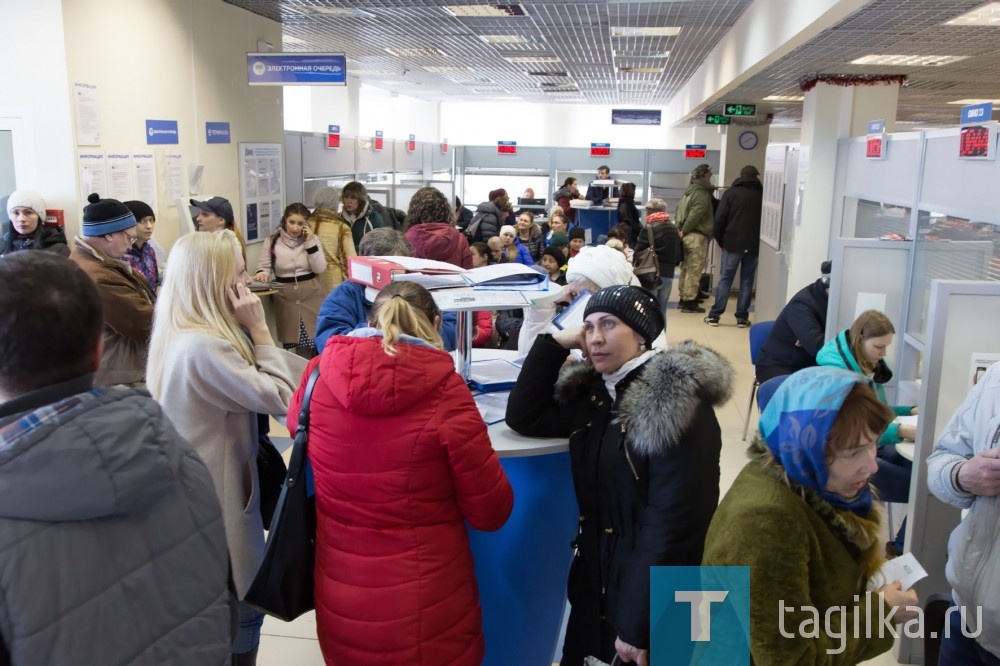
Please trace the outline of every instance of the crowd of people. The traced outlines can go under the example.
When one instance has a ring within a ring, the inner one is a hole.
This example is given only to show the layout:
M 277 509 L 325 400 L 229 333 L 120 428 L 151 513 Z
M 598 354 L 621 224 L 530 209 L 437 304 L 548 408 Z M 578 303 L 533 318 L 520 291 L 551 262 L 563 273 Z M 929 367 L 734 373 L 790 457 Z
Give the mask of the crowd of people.
M 350 256 L 414 256 L 471 268 L 517 262 L 547 275 L 559 297 L 515 311 L 475 313 L 475 345 L 505 345 L 526 357 L 507 405 L 506 425 L 523 436 L 566 438 L 579 518 L 566 590 L 571 609 L 560 663 L 578 666 L 587 658 L 650 664 L 650 566 L 750 566 L 750 621 L 743 637 L 755 664 L 818 663 L 839 638 L 826 628 L 789 638 L 783 628 L 801 626 L 804 608 L 844 608 L 863 624 L 869 614 L 894 612 L 896 623 L 915 618 L 919 598 L 896 581 L 873 582 L 882 562 L 902 551 L 905 524 L 887 546 L 880 542 L 885 517 L 876 500 L 907 501 L 912 471 L 894 445 L 915 435 L 914 426 L 893 424 L 894 415 L 917 415 L 916 405 L 887 406 L 883 385 L 893 376 L 884 359 L 895 329 L 883 313 L 869 310 L 827 342 L 824 335 L 830 266 L 787 304 L 761 351 L 758 380 L 784 379 L 763 411 L 742 472 L 720 502 L 722 432 L 715 411 L 732 396 L 734 367 L 716 351 L 694 342 L 666 345 L 667 309 L 676 266 L 681 268 L 681 312 L 700 311 L 696 289 L 709 237 L 719 239 L 729 280 L 704 322 L 718 326 L 736 270 L 756 266 L 745 223 L 759 173 L 746 167 L 714 212 L 708 164 L 696 167 L 674 222 L 663 199 L 649 198 L 640 217 L 633 184 L 613 182 L 605 166 L 585 198 L 601 203 L 618 196 L 626 209 L 607 243 L 589 245 L 567 202 L 581 196 L 572 177 L 560 186 L 545 224 L 514 208 L 505 190 L 494 190 L 471 216 L 432 186 L 415 191 L 405 214 L 372 201 L 362 183 L 314 191 L 314 208 L 293 202 L 263 244 L 252 275 L 232 205 L 222 196 L 195 202 L 197 232 L 183 235 L 166 254 L 154 241 L 156 214 L 147 203 L 89 196 L 77 237 L 45 224 L 45 202 L 38 193 L 19 189 L 8 198 L 0 261 L 0 599 L 0 664 L 255 663 L 264 614 L 244 600 L 265 554 L 257 453 L 269 415 L 285 416 L 294 431 L 309 375 L 320 371 L 309 404 L 309 458 L 316 501 L 315 594 L 318 639 L 327 664 L 480 664 L 486 651 L 469 528 L 491 532 L 504 527 L 516 498 L 468 389 L 454 368 L 456 316 L 439 310 L 430 292 L 413 282 L 394 282 L 379 290 L 346 279 Z M 998 538 L 1000 369 L 991 368 L 942 432 L 928 463 L 929 487 L 941 500 L 972 510 L 952 537 L 947 575 L 958 605 L 997 609 Z M 997 664 L 1000 657 L 995 616 L 975 638 L 954 612 L 941 664 Z M 844 638 L 843 663 L 857 663 L 890 649 L 892 638 L 860 635 Z M 632 261 L 651 248 L 659 265 L 650 290 L 639 287 Z M 255 284 L 273 285 L 274 337 Z M 736 325 L 749 322 L 741 285 Z M 779 602 L 796 607 L 785 618 Z

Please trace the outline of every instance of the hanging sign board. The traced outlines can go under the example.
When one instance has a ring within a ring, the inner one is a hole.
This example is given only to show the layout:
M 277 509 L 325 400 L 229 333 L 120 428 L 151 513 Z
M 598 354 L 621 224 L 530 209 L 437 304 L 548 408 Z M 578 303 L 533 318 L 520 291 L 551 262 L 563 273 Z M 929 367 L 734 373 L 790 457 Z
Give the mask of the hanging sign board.
M 248 84 L 254 85 L 346 85 L 346 58 L 344 54 L 330 53 L 247 53 Z
M 340 148 L 340 125 L 328 125 L 328 131 L 326 148 Z
M 610 143 L 592 143 L 590 145 L 590 157 L 610 157 Z
M 684 155 L 685 159 L 704 159 L 707 155 L 707 144 L 687 144 L 685 147 L 685 153 Z
M 997 124 L 992 122 L 992 103 L 979 104 L 963 106 L 961 112 L 961 126 L 959 138 L 959 158 L 971 160 L 996 160 L 997 132 Z
M 886 159 L 887 136 L 884 133 L 885 120 L 876 120 L 868 122 L 866 149 L 866 158 L 882 160 Z
M 724 105 L 724 115 L 731 116 L 756 116 L 756 104 L 726 103 Z
M 726 125 L 730 124 L 731 120 L 729 116 L 724 115 L 720 114 L 707 114 L 705 118 L 706 124 L 715 125 Z
M 516 141 L 497 141 L 497 154 L 508 155 L 517 155 L 517 145 Z
M 376 130 L 373 145 L 373 150 L 382 150 L 384 141 L 383 138 L 383 132 L 380 130 Z

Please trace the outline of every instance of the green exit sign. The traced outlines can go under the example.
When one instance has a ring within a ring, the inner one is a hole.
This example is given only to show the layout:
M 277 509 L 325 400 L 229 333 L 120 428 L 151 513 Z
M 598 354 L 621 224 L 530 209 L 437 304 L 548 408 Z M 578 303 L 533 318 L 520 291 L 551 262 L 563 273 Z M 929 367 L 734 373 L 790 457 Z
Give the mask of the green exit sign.
M 707 114 L 705 120 L 706 124 L 721 125 L 727 125 L 731 122 L 729 117 L 725 115 L 719 114 Z
M 724 103 L 724 114 L 730 116 L 756 116 L 756 104 L 742 104 Z

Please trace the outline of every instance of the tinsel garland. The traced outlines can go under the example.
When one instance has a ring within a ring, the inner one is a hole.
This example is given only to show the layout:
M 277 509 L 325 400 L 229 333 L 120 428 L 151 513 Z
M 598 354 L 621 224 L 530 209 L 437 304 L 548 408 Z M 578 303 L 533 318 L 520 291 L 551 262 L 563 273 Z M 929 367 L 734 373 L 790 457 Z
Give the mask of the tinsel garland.
M 862 85 L 867 86 L 890 84 L 902 85 L 908 79 L 907 75 L 901 74 L 873 74 L 869 75 L 859 74 L 817 74 L 804 77 L 799 80 L 800 89 L 804 92 L 808 92 L 819 83 L 825 83 L 845 87 Z

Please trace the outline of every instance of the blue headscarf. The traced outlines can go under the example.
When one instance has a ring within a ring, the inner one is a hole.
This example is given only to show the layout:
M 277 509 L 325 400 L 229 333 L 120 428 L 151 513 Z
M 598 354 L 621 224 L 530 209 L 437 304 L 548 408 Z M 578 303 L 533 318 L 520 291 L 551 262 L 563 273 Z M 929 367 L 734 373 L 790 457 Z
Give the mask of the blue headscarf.
M 858 384 L 872 385 L 871 380 L 860 374 L 834 367 L 810 367 L 790 375 L 779 387 L 761 415 L 758 427 L 772 454 L 795 483 L 817 491 L 824 500 L 836 507 L 850 510 L 860 515 L 867 515 L 871 508 L 872 495 L 868 485 L 855 498 L 846 498 L 825 489 L 830 475 L 826 459 L 826 447 L 830 431 L 849 392 Z

